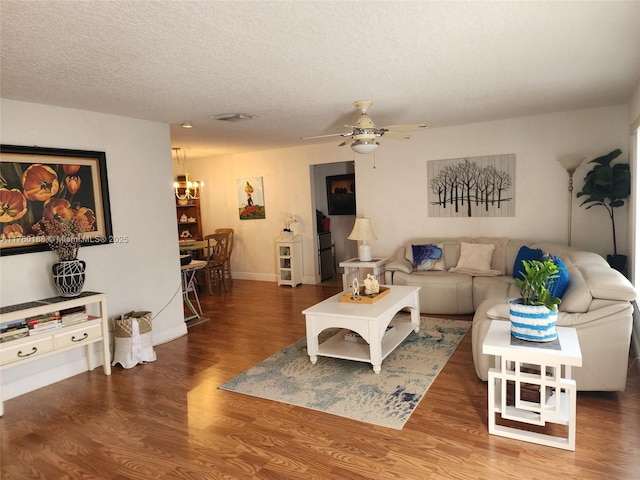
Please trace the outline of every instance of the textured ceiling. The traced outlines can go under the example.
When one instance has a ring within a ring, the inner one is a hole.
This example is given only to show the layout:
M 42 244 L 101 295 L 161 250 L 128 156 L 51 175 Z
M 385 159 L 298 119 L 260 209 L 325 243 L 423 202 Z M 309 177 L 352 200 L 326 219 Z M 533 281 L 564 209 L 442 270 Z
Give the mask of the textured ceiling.
M 352 101 L 365 98 L 375 100 L 369 113 L 378 126 L 403 123 L 427 123 L 431 128 L 557 111 L 626 103 L 640 81 L 640 2 L 573 2 L 289 1 L 175 1 L 171 0 L 53 1 L 0 0 L 0 97 L 171 123 L 172 144 L 182 148 L 193 158 L 302 145 L 300 137 L 346 131 L 343 125 L 358 120 Z M 251 121 L 228 123 L 212 120 L 210 116 L 231 111 L 256 115 Z M 178 126 L 186 120 L 194 125 L 189 131 Z

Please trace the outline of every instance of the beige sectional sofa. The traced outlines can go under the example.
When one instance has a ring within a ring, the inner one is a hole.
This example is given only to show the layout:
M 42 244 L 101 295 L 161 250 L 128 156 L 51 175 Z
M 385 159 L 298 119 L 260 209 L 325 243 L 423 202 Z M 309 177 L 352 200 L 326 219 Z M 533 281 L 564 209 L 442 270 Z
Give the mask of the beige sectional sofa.
M 620 391 L 625 389 L 632 324 L 633 302 L 636 298 L 636 292 L 631 283 L 619 272 L 609 267 L 606 261 L 599 255 L 558 244 L 499 238 L 420 238 L 408 241 L 386 265 L 385 283 L 389 285 L 409 285 L 420 286 L 420 302 L 422 314 L 474 314 L 472 330 L 472 351 L 476 373 L 481 380 L 487 381 L 488 370 L 494 363 L 494 357 L 482 354 L 482 344 L 491 320 L 509 321 L 508 299 L 520 297 L 513 278 L 513 266 L 521 246 L 528 246 L 559 257 L 565 263 L 569 276 L 569 284 L 562 298 L 557 321 L 557 326 L 569 326 L 576 329 L 583 357 L 582 367 L 572 370 L 580 391 Z M 459 264 L 462 242 L 469 252 L 469 244 L 494 245 L 489 273 L 481 271 L 453 271 Z M 414 271 L 412 245 L 442 245 L 443 271 Z

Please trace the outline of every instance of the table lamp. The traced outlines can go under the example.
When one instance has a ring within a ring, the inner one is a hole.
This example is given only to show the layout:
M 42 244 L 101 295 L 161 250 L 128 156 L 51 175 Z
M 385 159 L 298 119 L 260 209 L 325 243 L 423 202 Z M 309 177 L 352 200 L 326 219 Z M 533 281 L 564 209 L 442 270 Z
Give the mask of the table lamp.
M 372 229 L 370 219 L 368 218 L 356 218 L 356 220 L 352 231 L 348 237 L 348 239 L 362 242 L 359 246 L 359 261 L 372 261 L 371 247 L 368 241 L 377 239 Z

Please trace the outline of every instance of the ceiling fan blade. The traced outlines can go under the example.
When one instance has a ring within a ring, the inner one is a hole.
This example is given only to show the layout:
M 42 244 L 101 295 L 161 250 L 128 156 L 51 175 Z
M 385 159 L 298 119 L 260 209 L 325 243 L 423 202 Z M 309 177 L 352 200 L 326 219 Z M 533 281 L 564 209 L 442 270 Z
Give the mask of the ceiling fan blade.
M 323 138 L 338 136 L 342 136 L 344 134 L 328 134 L 324 135 L 312 136 L 305 137 L 301 137 L 302 140 L 312 139 Z
M 345 141 L 341 142 L 338 146 L 340 147 L 345 146 L 347 142 Z
M 402 124 L 398 125 L 393 125 L 382 127 L 389 131 L 398 132 L 413 131 L 418 130 L 423 128 L 427 128 L 427 124 Z
M 340 133 L 332 134 L 321 135 L 315 136 L 301 137 L 302 140 L 312 139 L 325 138 L 339 136 L 345 137 L 349 137 L 353 135 L 353 132 L 348 132 L 344 133 Z
M 411 139 L 410 135 L 403 133 L 395 131 L 388 131 L 384 133 L 384 137 L 386 138 L 397 139 L 404 139 L 408 140 Z

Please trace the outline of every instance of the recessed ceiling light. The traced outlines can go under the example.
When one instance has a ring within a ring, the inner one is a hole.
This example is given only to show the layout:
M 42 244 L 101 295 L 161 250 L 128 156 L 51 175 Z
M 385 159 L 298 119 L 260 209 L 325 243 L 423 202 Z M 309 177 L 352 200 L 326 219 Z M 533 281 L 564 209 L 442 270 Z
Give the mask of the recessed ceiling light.
M 193 126 L 190 122 L 184 122 L 180 125 L 184 128 L 188 128 L 187 129 L 194 127 Z
M 250 114 L 242 113 L 227 113 L 223 114 L 213 115 L 208 118 L 222 121 L 233 122 L 248 120 L 255 118 L 255 116 Z

